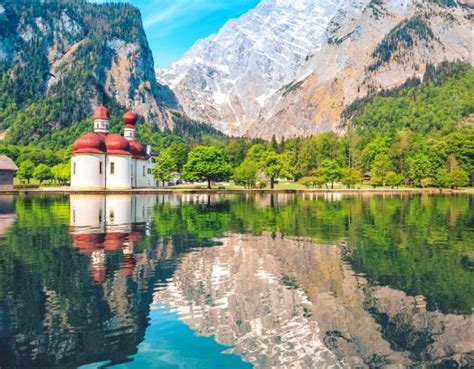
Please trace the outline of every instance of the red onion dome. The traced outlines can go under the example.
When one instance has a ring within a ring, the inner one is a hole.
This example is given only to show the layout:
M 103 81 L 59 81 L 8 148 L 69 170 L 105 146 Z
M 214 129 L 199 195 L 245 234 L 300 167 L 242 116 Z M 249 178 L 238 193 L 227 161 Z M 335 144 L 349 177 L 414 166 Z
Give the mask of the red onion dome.
M 105 138 L 105 143 L 106 149 L 108 154 L 123 155 L 130 155 L 130 151 L 129 142 L 123 137 L 118 134 L 108 134 Z
M 129 144 L 130 148 L 130 152 L 134 158 L 139 159 L 143 159 L 145 158 L 144 153 L 144 149 L 143 145 L 138 142 L 134 141 L 131 141 Z
M 126 126 L 130 126 L 130 128 L 133 128 L 135 126 L 137 119 L 137 118 L 136 114 L 132 111 L 128 111 L 123 115 L 122 119 L 125 125 Z
M 103 238 L 101 240 L 101 235 L 97 234 L 73 234 L 72 237 L 73 242 L 73 246 L 78 249 L 81 254 L 90 254 L 94 251 L 98 249 L 102 242 Z
M 73 153 L 105 153 L 106 148 L 103 136 L 99 134 L 95 133 L 87 133 L 76 140 L 73 145 Z
M 125 239 L 125 234 L 116 232 L 112 232 L 106 234 L 105 240 L 103 244 L 105 250 L 108 251 L 114 251 L 122 249 L 124 245 Z
M 95 121 L 97 119 L 104 120 L 108 120 L 110 116 L 108 111 L 104 105 L 100 105 L 94 112 L 92 117 Z

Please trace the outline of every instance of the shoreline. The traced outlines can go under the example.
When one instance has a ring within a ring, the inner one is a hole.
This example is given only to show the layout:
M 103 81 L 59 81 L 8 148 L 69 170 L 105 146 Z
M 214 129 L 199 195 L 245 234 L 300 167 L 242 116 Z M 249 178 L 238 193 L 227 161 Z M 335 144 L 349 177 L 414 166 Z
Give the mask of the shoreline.
M 359 194 L 448 194 L 452 195 L 457 194 L 474 194 L 474 188 L 460 189 L 462 190 L 429 188 L 425 189 L 415 188 L 391 189 L 387 188 L 363 189 L 265 189 L 180 189 L 150 188 L 119 190 L 81 190 L 66 188 L 40 188 L 38 189 L 22 189 L 0 190 L 0 195 L 17 195 L 21 196 L 32 195 L 105 195 L 113 194 L 120 195 L 138 194 L 140 195 L 161 194 L 276 194 L 280 193 L 285 194 L 324 193 Z

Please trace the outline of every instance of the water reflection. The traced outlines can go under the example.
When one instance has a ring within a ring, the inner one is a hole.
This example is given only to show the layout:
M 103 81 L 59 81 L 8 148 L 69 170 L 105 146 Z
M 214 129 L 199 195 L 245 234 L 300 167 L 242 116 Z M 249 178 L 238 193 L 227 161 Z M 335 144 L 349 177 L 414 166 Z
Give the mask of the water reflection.
M 474 365 L 473 288 L 474 198 L 467 196 L 357 196 L 313 194 L 296 195 L 220 195 L 187 194 L 147 196 L 0 197 L 0 234 L 0 368 L 55 368 L 113 366 L 121 368 L 192 368 L 248 367 L 247 363 L 259 368 L 364 367 L 404 366 L 453 367 Z
M 0 237 L 5 234 L 8 229 L 12 226 L 16 219 L 16 215 L 14 209 L 14 195 L 0 195 Z
M 126 277 L 131 277 L 136 264 L 134 249 L 139 242 L 144 232 L 149 234 L 152 218 L 152 211 L 155 201 L 155 197 L 135 196 L 92 196 L 70 195 L 70 221 L 73 246 L 78 249 L 81 254 L 90 255 L 91 273 L 96 283 L 104 283 L 106 276 L 106 253 L 119 251 L 123 253 L 120 269 Z
M 214 336 L 219 343 L 234 347 L 231 352 L 238 353 L 258 368 L 271 368 L 295 367 L 307 368 L 384 366 L 394 364 L 403 366 L 465 364 L 472 363 L 474 317 L 426 312 L 421 296 L 409 297 L 402 292 L 386 287 L 370 286 L 365 278 L 354 274 L 350 266 L 342 261 L 341 249 L 333 245 L 316 245 L 308 240 L 297 240 L 263 235 L 258 237 L 230 235 L 222 240 L 223 246 L 190 253 L 185 256 L 168 284 L 154 294 L 154 303 L 164 303 L 176 308 L 181 320 L 198 333 L 207 336 Z

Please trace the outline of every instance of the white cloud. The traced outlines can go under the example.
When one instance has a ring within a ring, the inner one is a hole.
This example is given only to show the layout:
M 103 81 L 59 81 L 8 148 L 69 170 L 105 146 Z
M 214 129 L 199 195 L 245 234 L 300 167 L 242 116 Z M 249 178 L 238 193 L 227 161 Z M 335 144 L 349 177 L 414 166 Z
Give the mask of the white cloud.
M 145 27 L 150 27 L 162 23 L 173 21 L 179 21 L 183 17 L 187 17 L 190 24 L 196 17 L 202 17 L 202 13 L 217 11 L 221 9 L 226 9 L 233 6 L 233 4 L 237 4 L 240 0 L 229 0 L 225 1 L 221 0 L 153 0 L 152 4 L 146 6 L 149 8 L 158 9 L 150 14 L 142 14 L 144 19 L 143 23 Z

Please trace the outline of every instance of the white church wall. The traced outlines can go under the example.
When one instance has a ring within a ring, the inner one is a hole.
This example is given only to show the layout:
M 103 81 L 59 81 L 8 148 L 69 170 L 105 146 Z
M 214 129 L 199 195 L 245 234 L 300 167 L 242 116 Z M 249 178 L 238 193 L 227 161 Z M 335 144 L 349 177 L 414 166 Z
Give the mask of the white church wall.
M 107 189 L 129 189 L 132 187 L 131 176 L 131 157 L 123 155 L 108 155 L 107 158 L 107 166 L 106 164 L 107 176 L 106 185 Z
M 136 169 L 137 179 L 136 183 L 138 188 L 148 187 L 147 174 L 147 169 L 148 169 L 146 160 L 137 159 L 136 162 Z
M 103 189 L 105 186 L 105 154 L 93 154 L 89 153 L 87 154 L 74 154 L 71 159 L 71 188 L 94 189 Z
M 148 160 L 136 159 L 136 165 L 135 163 L 136 173 L 136 187 L 143 188 L 148 188 L 156 186 L 156 182 L 152 173 L 153 163 L 152 159 Z

